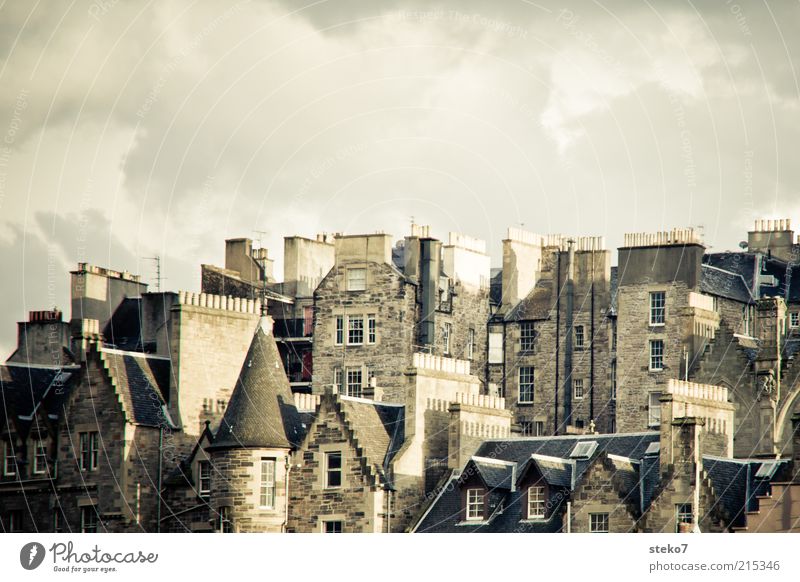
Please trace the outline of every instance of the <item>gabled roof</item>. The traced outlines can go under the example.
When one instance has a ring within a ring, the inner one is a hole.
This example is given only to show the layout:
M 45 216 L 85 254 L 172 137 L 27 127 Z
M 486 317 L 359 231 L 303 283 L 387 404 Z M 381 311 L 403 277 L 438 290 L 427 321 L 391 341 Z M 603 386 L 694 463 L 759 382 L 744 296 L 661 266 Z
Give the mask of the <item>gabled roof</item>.
M 155 427 L 174 426 L 165 407 L 168 400 L 171 369 L 170 359 L 136 352 L 131 352 L 103 347 L 98 347 L 99 357 L 120 400 L 127 422 L 135 425 Z
M 701 270 L 700 291 L 712 295 L 726 298 L 745 303 L 753 303 L 754 299 L 744 279 L 741 274 L 728 271 L 722 269 L 708 264 L 703 264 Z
M 259 321 L 231 397 L 211 448 L 294 448 L 301 442 L 303 435 L 301 422 L 272 332 L 271 320 L 263 316 Z
M 516 484 L 516 466 L 514 463 L 492 459 L 472 456 L 468 464 L 475 467 L 477 473 L 488 489 L 500 489 L 508 491 L 513 490 Z
M 359 451 L 371 473 L 379 477 L 385 484 L 390 482 L 389 468 L 392 460 L 404 442 L 404 406 L 379 402 L 365 399 L 336 395 L 335 400 L 346 424 L 352 433 L 355 446 Z
M 0 367 L 0 429 L 9 424 L 19 433 L 24 436 L 29 432 L 37 413 L 46 413 L 50 419 L 60 417 L 62 409 L 74 385 L 79 369 L 76 365 L 62 368 L 31 364 L 6 363 Z
M 518 482 L 524 478 L 531 467 L 536 467 L 542 477 L 549 485 L 557 487 L 564 487 L 571 488 L 573 477 L 575 473 L 575 462 L 570 459 L 565 459 L 537 454 L 532 454 L 519 471 Z

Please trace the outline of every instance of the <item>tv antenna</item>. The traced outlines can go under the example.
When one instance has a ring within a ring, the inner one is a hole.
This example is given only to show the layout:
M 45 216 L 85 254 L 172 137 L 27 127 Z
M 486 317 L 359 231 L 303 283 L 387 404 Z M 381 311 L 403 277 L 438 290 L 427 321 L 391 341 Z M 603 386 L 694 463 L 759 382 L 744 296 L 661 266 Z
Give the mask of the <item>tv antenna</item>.
M 161 263 L 161 259 L 159 255 L 156 255 L 152 257 L 143 257 L 144 260 L 155 261 L 155 268 L 156 272 L 155 276 L 156 292 L 161 292 L 162 288 L 161 283 L 165 279 L 162 275 Z

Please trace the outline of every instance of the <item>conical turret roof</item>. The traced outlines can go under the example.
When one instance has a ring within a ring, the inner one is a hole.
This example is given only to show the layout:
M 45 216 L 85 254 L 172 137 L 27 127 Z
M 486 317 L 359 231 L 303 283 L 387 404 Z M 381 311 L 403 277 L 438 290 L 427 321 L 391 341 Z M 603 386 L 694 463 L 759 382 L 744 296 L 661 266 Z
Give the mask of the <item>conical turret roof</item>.
M 292 448 L 299 444 L 302 437 L 301 422 L 271 329 L 272 319 L 262 316 L 257 327 L 230 400 L 213 443 L 212 448 Z

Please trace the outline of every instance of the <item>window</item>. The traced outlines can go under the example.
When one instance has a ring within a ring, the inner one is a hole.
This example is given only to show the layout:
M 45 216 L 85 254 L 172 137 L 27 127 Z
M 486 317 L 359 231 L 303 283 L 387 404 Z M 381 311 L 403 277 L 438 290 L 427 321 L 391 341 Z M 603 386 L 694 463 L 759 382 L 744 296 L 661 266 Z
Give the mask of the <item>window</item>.
M 584 395 L 584 384 L 583 379 L 573 379 L 573 399 L 583 399 Z
M 336 317 L 335 341 L 335 345 L 342 345 L 344 341 L 344 317 L 340 315 Z
M 444 349 L 444 354 L 450 354 L 450 349 L 452 328 L 452 324 L 446 322 L 444 325 L 443 335 Z
M 98 469 L 99 432 L 95 431 L 90 432 L 83 432 L 79 433 L 80 454 L 80 469 L 92 471 Z
M 800 326 L 800 312 L 791 312 L 790 315 L 790 327 L 792 328 L 796 328 Z
M 5 528 L 5 532 L 9 533 L 18 532 L 22 530 L 21 524 L 22 518 L 22 512 L 19 510 L 10 510 L 6 515 L 5 523 L 4 524 Z
M 57 507 L 54 511 L 53 516 L 53 533 L 63 533 L 64 531 L 62 514 L 60 508 Z
M 362 291 L 366 290 L 366 268 L 351 268 L 347 270 L 347 291 Z
M 217 399 L 216 404 L 218 413 L 224 413 L 226 405 L 226 401 L 223 399 Z
M 612 361 L 610 366 L 611 386 L 611 399 L 616 401 L 617 393 L 617 370 L 616 361 Z
M 313 335 L 313 306 L 304 306 L 303 311 L 303 334 L 307 337 Z
M 650 293 L 650 319 L 649 321 L 650 325 L 664 325 L 665 321 L 665 292 L 661 291 Z
M 584 330 L 584 326 L 580 325 L 574 327 L 575 338 L 575 346 L 578 350 L 584 348 L 585 343 Z
M 224 506 L 219 509 L 219 516 L 218 528 L 221 533 L 233 533 L 233 524 L 230 513 L 230 507 Z
M 534 432 L 534 426 L 532 421 L 521 421 L 520 424 L 521 432 L 522 436 L 533 436 Z
M 531 366 L 522 366 L 519 370 L 519 403 L 533 403 L 534 397 L 534 368 Z
M 342 486 L 342 455 L 341 451 L 325 452 L 325 488 L 337 488 Z
M 364 320 L 363 316 L 348 316 L 348 344 L 355 345 L 363 344 L 364 338 Z
M 590 533 L 609 533 L 609 513 L 590 513 Z
M 322 529 L 323 533 L 343 533 L 343 521 L 324 521 L 322 524 Z
M 650 358 L 649 367 L 650 371 L 661 371 L 664 367 L 664 340 L 650 340 Z
M 467 496 L 466 519 L 469 520 L 482 520 L 484 511 L 484 490 L 477 488 L 467 489 Z
M 540 519 L 545 517 L 545 491 L 543 486 L 532 486 L 528 488 L 528 519 Z
M 98 520 L 96 508 L 94 505 L 90 505 L 81 507 L 81 533 L 96 533 L 98 530 Z
M 535 436 L 543 436 L 544 434 L 544 422 L 542 421 L 537 421 L 536 420 L 534 429 L 535 431 Z
M 360 367 L 356 368 L 347 368 L 347 396 L 356 397 L 360 398 L 362 395 L 362 371 Z
M 199 495 L 204 498 L 209 498 L 211 491 L 211 463 L 208 461 L 200 461 L 198 464 L 198 479 Z
M 376 316 L 373 314 L 368 316 L 368 343 L 372 344 L 376 343 Z
M 470 328 L 468 331 L 468 337 L 466 351 L 466 356 L 468 360 L 473 360 L 474 356 L 474 352 L 475 332 L 474 328 Z
M 261 458 L 261 465 L 260 496 L 260 507 L 270 509 L 274 508 L 275 500 L 275 477 L 276 459 L 267 459 Z
M 4 446 L 4 457 L 3 472 L 4 476 L 12 476 L 16 475 L 17 469 L 17 465 L 12 443 L 9 441 L 5 441 Z
M 47 470 L 47 453 L 46 442 L 41 439 L 36 439 L 34 446 L 34 455 L 33 472 L 36 474 L 44 474 Z
M 503 332 L 489 332 L 489 351 L 488 355 L 489 363 L 503 363 Z
M 336 393 L 343 393 L 343 371 L 339 366 L 334 369 L 334 378 L 333 382 Z
M 648 427 L 656 427 L 660 426 L 661 414 L 660 410 L 661 408 L 660 402 L 661 392 L 650 392 L 648 396 Z
M 533 322 L 522 322 L 520 325 L 520 350 L 524 352 L 533 350 L 535 342 L 535 330 Z
M 692 504 L 687 504 L 678 504 L 675 506 L 676 516 L 676 533 L 680 533 L 682 524 L 693 524 L 693 515 Z

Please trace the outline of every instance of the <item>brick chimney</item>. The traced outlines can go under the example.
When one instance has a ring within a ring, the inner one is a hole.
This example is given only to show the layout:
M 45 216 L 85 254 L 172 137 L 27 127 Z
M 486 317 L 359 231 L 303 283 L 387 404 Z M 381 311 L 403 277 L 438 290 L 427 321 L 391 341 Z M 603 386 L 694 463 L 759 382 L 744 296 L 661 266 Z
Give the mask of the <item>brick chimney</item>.
M 695 417 L 683 417 L 674 419 L 667 427 L 662 425 L 660 441 L 660 461 L 661 475 L 665 474 L 670 466 L 674 467 L 675 476 L 688 476 L 693 482 L 696 465 L 700 460 L 703 448 L 705 419 Z

